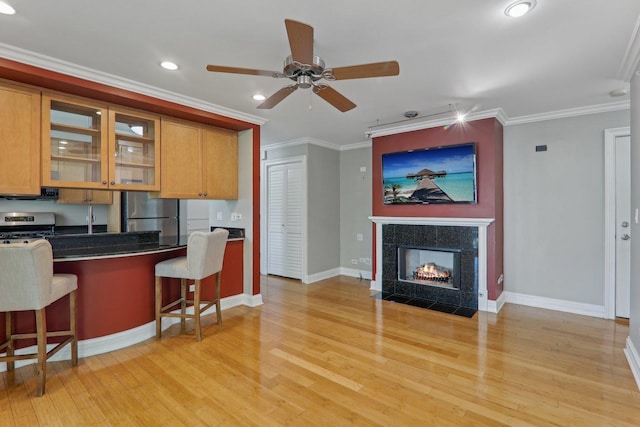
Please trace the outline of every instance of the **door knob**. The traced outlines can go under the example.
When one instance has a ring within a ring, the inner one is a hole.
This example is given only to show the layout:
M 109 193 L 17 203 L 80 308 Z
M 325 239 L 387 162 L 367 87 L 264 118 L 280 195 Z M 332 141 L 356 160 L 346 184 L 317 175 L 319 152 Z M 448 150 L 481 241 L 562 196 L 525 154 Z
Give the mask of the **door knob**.
M 627 234 L 623 234 L 621 237 L 622 240 L 629 240 L 630 238 L 631 237 Z

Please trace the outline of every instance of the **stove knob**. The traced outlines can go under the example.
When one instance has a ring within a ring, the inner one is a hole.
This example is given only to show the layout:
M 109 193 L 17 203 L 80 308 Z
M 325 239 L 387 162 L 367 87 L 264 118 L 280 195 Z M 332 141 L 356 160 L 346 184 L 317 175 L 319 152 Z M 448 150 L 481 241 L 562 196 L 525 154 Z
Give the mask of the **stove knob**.
M 10 241 L 8 240 L 3 240 L 2 243 L 5 244 L 10 244 Z
M 24 240 L 23 242 L 24 244 L 28 244 L 30 242 L 28 240 Z

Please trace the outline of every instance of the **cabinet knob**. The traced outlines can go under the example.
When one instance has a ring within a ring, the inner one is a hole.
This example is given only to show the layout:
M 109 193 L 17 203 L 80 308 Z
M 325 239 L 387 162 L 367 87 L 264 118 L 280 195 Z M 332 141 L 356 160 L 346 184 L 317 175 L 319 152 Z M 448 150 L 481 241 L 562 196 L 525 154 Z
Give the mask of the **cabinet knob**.
M 115 181 L 111 181 L 110 184 L 111 185 L 115 185 L 116 184 Z
M 105 185 L 107 184 L 107 181 L 102 181 L 102 184 Z
M 208 193 L 205 192 L 204 195 L 204 197 L 207 197 Z
M 198 195 L 200 197 L 202 197 L 203 193 L 201 192 L 199 192 Z

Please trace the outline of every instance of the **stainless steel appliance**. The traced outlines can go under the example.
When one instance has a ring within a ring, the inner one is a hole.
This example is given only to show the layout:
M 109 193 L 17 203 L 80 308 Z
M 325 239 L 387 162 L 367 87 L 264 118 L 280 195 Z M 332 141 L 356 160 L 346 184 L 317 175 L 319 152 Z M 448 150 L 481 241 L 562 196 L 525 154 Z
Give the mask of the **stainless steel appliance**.
M 22 242 L 27 243 L 33 240 L 42 238 L 53 235 L 55 230 L 55 214 L 50 212 L 39 212 L 35 213 L 21 212 L 2 212 L 0 215 L 0 242 L 4 244 Z
M 179 199 L 150 199 L 148 192 L 121 192 L 121 210 L 122 214 L 121 231 L 148 231 L 159 230 L 161 239 L 175 236 L 179 236 Z

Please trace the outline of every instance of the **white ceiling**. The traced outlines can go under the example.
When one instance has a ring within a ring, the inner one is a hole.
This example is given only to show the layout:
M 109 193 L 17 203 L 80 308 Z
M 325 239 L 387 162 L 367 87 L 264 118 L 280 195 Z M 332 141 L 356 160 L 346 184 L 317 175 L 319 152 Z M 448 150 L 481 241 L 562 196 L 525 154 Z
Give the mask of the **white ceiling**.
M 613 99 L 608 92 L 627 87 L 624 69 L 634 51 L 640 7 L 639 0 L 539 0 L 536 9 L 519 19 L 505 17 L 504 10 L 511 0 L 326 0 L 322 1 L 248 0 L 223 1 L 207 0 L 59 0 L 53 1 L 7 0 L 18 12 L 13 16 L 0 15 L 0 53 L 11 59 L 34 58 L 72 73 L 77 69 L 101 79 L 116 78 L 139 87 L 198 100 L 207 108 L 223 107 L 256 122 L 267 120 L 262 127 L 263 145 L 309 138 L 343 146 L 366 141 L 365 132 L 372 126 L 402 120 L 404 111 L 417 110 L 421 116 L 447 110 L 452 103 L 462 108 L 481 103 L 481 110 L 501 109 L 508 118 L 628 101 L 628 96 Z M 205 65 L 212 64 L 281 71 L 284 58 L 290 53 L 283 19 L 299 20 L 315 28 L 315 51 L 330 68 L 396 59 L 400 65 L 400 76 L 339 81 L 329 83 L 358 106 L 343 114 L 307 90 L 298 90 L 272 110 L 259 110 L 251 95 L 259 91 L 268 96 L 291 81 L 266 77 L 206 72 Z M 166 58 L 181 65 L 177 72 L 167 72 L 157 65 Z

